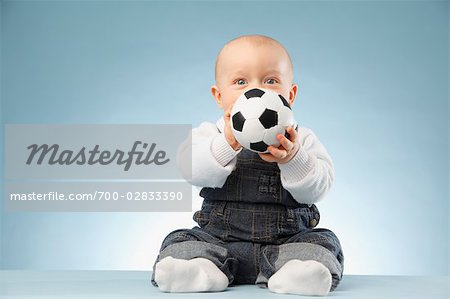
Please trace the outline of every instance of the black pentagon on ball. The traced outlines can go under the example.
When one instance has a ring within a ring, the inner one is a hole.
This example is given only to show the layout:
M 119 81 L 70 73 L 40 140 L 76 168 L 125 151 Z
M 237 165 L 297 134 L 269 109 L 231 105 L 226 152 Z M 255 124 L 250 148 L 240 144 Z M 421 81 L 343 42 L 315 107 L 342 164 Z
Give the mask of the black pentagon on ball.
M 241 112 L 236 112 L 232 117 L 233 128 L 237 131 L 242 132 L 243 127 L 245 122 L 245 119 Z
M 288 102 L 282 95 L 278 95 L 281 100 L 282 101 L 284 106 L 288 107 L 290 110 L 291 108 Z
M 264 91 L 257 88 L 253 88 L 255 89 L 252 89 L 244 93 L 244 94 L 247 99 L 255 97 L 263 97 L 261 96 L 265 93 Z
M 276 111 L 272 110 L 266 108 L 259 118 L 259 120 L 266 130 L 278 124 L 278 115 Z
M 260 152 L 264 152 L 266 151 L 268 146 L 265 142 L 261 141 L 260 142 L 252 143 L 250 143 L 250 149 L 256 151 Z

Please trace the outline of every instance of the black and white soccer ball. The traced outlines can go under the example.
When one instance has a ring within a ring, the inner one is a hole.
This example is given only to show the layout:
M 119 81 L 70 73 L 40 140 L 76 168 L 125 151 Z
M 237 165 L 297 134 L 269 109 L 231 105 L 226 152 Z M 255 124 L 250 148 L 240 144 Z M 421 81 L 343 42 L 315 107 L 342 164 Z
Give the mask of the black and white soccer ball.
M 276 137 L 279 133 L 288 136 L 286 128 L 294 125 L 294 119 L 292 111 L 287 100 L 281 95 L 271 90 L 254 88 L 245 92 L 236 100 L 231 111 L 231 126 L 233 134 L 236 139 L 243 147 L 258 153 L 266 153 L 269 145 L 278 147 L 280 144 Z

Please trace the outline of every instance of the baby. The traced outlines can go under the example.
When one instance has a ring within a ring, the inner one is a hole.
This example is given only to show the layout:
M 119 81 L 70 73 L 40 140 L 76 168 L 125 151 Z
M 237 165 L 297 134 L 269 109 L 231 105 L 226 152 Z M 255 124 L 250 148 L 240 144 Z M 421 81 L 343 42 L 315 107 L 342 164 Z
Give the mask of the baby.
M 332 162 L 326 150 L 311 130 L 299 126 L 287 128 L 288 136 L 278 135 L 280 147 L 268 146 L 268 153 L 258 154 L 241 147 L 232 134 L 230 126 L 230 112 L 234 102 L 244 91 L 255 88 L 270 89 L 285 97 L 292 106 L 299 87 L 293 83 L 293 69 L 290 57 L 285 48 L 272 38 L 259 35 L 248 35 L 236 38 L 225 45 L 218 55 L 215 68 L 216 85 L 212 86 L 211 91 L 218 105 L 225 113 L 215 124 L 206 122 L 192 130 L 192 143 L 181 145 L 178 155 L 178 159 L 188 159 L 191 152 L 187 147 L 192 145 L 192 184 L 201 187 L 200 195 L 204 198 L 201 210 L 194 213 L 194 220 L 200 225 L 191 229 L 180 229 L 172 232 L 165 238 L 153 269 L 152 284 L 167 292 L 207 292 L 222 291 L 232 284 L 256 284 L 261 287 L 268 287 L 271 292 L 305 295 L 326 295 L 336 288 L 342 277 L 343 269 L 343 254 L 338 238 L 329 230 L 316 227 L 319 221 L 319 212 L 315 205 L 328 191 L 334 179 L 334 170 Z

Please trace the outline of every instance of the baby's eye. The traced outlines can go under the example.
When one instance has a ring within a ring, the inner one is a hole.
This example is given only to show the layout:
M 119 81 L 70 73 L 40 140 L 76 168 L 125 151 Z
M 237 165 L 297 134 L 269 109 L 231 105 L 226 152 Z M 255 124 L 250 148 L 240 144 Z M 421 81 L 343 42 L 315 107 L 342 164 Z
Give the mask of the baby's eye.
M 266 82 L 268 84 L 273 84 L 277 83 L 276 79 L 270 78 L 272 79 L 267 79 Z
M 238 79 L 236 82 L 237 85 L 244 85 L 246 83 L 244 79 Z

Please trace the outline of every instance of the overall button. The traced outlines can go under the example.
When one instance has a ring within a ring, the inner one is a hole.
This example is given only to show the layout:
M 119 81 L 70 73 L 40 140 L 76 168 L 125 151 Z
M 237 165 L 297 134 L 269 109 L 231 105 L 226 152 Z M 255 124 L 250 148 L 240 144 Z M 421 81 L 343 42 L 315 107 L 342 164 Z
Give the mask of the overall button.
M 197 221 L 198 218 L 200 218 L 200 211 L 196 211 L 193 215 L 193 220 L 196 221 Z
M 309 221 L 309 226 L 311 227 L 315 227 L 318 223 L 316 219 L 314 218 Z
M 209 219 L 205 217 L 206 215 L 201 211 L 196 211 L 193 216 L 193 220 L 198 223 L 200 227 L 203 227 L 209 223 Z

